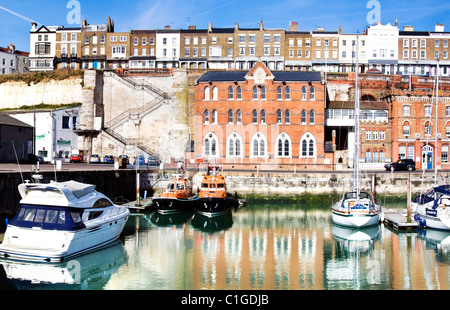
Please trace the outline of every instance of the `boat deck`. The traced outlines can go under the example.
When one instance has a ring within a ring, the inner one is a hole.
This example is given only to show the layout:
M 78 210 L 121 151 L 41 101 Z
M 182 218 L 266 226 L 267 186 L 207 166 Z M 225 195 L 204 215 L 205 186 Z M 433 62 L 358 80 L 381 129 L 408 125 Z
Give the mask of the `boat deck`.
M 384 219 L 384 223 L 395 228 L 396 229 L 409 230 L 414 229 L 418 227 L 418 223 L 413 219 L 413 216 L 411 216 L 411 221 L 409 224 L 407 221 L 407 211 L 405 210 L 401 210 L 383 209 Z

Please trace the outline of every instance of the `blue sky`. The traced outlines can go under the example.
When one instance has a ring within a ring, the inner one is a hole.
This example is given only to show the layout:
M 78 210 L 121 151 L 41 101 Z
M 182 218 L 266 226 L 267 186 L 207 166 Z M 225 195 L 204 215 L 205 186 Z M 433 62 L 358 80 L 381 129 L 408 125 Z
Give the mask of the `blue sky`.
M 323 1 L 309 0 L 169 0 L 138 0 L 134 1 L 102 0 L 77 0 L 80 4 L 82 19 L 86 19 L 91 24 L 104 24 L 109 15 L 114 21 L 116 32 L 134 29 L 162 29 L 166 25 L 171 25 L 173 29 L 186 28 L 190 25 L 195 25 L 199 28 L 207 28 L 210 21 L 216 27 L 234 27 L 236 22 L 243 28 L 257 28 L 262 17 L 265 28 L 287 28 L 290 21 L 298 21 L 300 30 L 312 30 L 322 25 L 327 30 L 338 30 L 340 25 L 344 33 L 364 32 L 368 24 L 367 16 L 373 8 L 367 4 L 379 2 L 381 22 L 394 24 L 397 18 L 401 28 L 406 25 L 412 25 L 417 30 L 434 30 L 435 23 L 443 23 L 446 27 L 446 31 L 450 31 L 450 2 L 433 0 L 402 0 L 398 1 L 376 0 L 328 0 Z M 45 25 L 80 26 L 68 24 L 67 16 L 73 7 L 68 9 L 67 4 L 72 0 L 49 0 L 45 1 L 17 0 L 0 0 L 0 46 L 5 47 L 14 42 L 18 50 L 29 51 L 29 32 L 32 20 Z

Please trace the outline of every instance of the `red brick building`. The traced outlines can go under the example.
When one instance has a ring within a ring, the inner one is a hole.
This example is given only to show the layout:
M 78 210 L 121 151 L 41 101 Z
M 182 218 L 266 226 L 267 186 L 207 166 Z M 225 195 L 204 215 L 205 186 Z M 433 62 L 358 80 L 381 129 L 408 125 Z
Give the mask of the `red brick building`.
M 220 163 L 229 169 L 286 169 L 290 170 L 315 169 L 331 169 L 332 155 L 324 153 L 325 129 L 325 94 L 320 72 L 271 71 L 260 61 L 249 71 L 209 71 L 199 78 L 195 86 L 194 131 L 194 158 L 198 161 L 206 161 Z

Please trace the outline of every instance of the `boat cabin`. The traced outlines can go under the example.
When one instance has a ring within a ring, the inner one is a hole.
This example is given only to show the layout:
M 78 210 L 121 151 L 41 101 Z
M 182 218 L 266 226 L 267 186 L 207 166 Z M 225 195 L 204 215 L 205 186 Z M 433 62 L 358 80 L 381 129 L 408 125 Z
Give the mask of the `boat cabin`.
M 192 194 L 192 186 L 190 180 L 186 178 L 181 178 L 177 177 L 170 181 L 167 186 L 165 190 L 161 195 L 161 197 L 166 198 L 186 198 L 191 196 Z
M 214 175 L 206 175 L 202 181 L 201 184 L 199 196 L 203 198 L 211 197 L 212 198 L 225 198 L 226 196 L 226 186 L 224 177 L 220 175 L 212 176 Z

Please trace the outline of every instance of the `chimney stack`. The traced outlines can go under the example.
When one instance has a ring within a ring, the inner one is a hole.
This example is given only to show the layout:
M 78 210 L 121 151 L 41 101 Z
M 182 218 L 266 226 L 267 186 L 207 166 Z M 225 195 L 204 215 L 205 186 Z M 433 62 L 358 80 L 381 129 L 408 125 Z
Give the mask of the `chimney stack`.
M 298 29 L 298 22 L 294 22 L 290 21 L 289 24 L 289 31 L 298 31 L 299 27 Z

